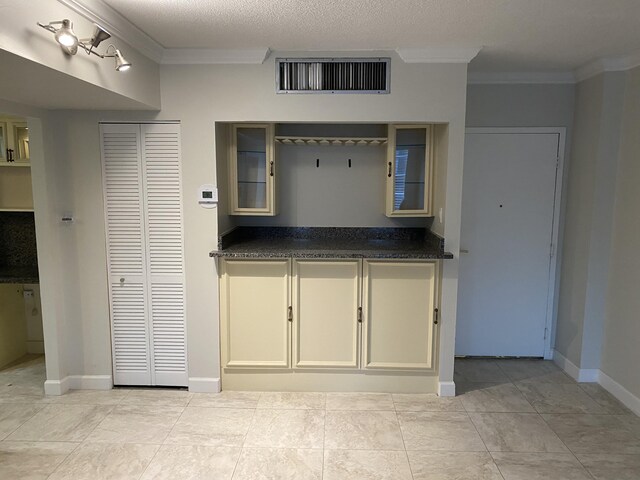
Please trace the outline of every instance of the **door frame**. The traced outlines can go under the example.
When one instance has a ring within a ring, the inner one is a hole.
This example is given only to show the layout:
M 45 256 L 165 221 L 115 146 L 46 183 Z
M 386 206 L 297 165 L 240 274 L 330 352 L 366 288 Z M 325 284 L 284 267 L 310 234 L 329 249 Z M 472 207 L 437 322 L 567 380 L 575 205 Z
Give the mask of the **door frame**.
M 549 360 L 553 358 L 553 349 L 552 342 L 555 338 L 555 330 L 557 317 L 559 280 L 559 265 L 560 261 L 558 252 L 562 250 L 558 248 L 563 184 L 566 141 L 566 127 L 466 127 L 465 134 L 558 134 L 557 164 L 555 180 L 554 207 L 552 225 L 552 242 L 550 246 L 550 253 L 545 326 L 544 353 L 544 359 Z

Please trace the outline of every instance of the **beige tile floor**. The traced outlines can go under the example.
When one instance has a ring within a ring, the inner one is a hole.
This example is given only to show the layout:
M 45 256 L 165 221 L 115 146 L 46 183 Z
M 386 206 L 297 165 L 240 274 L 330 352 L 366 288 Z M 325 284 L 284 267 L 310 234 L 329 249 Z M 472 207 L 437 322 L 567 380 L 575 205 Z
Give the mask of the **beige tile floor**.
M 455 398 L 405 394 L 283 393 L 224 392 L 220 394 L 194 394 L 179 390 L 115 389 L 111 391 L 74 391 L 57 398 L 43 395 L 44 365 L 40 357 L 0 371 L 0 479 L 98 480 L 102 479 L 329 480 L 640 480 L 640 420 L 596 384 L 577 384 L 550 362 L 527 360 L 456 360 L 455 376 L 459 396 Z

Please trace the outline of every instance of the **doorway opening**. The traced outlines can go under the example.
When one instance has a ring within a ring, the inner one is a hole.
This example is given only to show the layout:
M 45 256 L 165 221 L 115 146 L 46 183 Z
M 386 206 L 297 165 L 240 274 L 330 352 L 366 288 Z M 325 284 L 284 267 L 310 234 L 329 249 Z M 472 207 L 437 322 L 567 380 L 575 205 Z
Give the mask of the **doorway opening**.
M 3 395 L 16 395 L 21 396 L 42 393 L 45 380 L 44 339 L 38 268 L 30 154 L 29 129 L 26 118 L 0 113 L 0 306 L 0 387 Z

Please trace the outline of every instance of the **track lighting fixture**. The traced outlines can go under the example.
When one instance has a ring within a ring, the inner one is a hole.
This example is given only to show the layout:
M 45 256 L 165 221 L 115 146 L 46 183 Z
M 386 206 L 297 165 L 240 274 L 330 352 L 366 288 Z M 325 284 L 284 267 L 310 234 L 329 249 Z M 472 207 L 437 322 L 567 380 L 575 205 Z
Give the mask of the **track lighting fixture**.
M 79 40 L 73 30 L 73 23 L 68 19 L 64 19 L 46 24 L 37 23 L 37 25 L 54 34 L 54 38 L 59 44 L 64 52 L 70 55 L 75 55 L 80 47 L 89 55 L 93 54 L 101 58 L 115 58 L 115 67 L 117 71 L 123 72 L 131 68 L 132 64 L 124 58 L 120 50 L 110 43 L 103 55 L 94 50 L 104 41 L 110 38 L 112 35 L 99 25 L 95 25 L 94 31 L 91 38 L 83 39 Z M 111 49 L 113 53 L 110 53 Z

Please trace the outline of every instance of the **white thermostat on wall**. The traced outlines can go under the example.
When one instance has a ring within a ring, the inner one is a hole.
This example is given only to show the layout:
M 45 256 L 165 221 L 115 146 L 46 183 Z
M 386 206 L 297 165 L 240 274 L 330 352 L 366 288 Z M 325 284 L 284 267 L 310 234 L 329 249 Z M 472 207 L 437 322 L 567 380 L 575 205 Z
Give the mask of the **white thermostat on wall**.
M 204 208 L 214 208 L 218 200 L 218 193 L 217 189 L 214 185 L 210 184 L 206 184 L 199 187 L 198 199 L 198 203 Z

